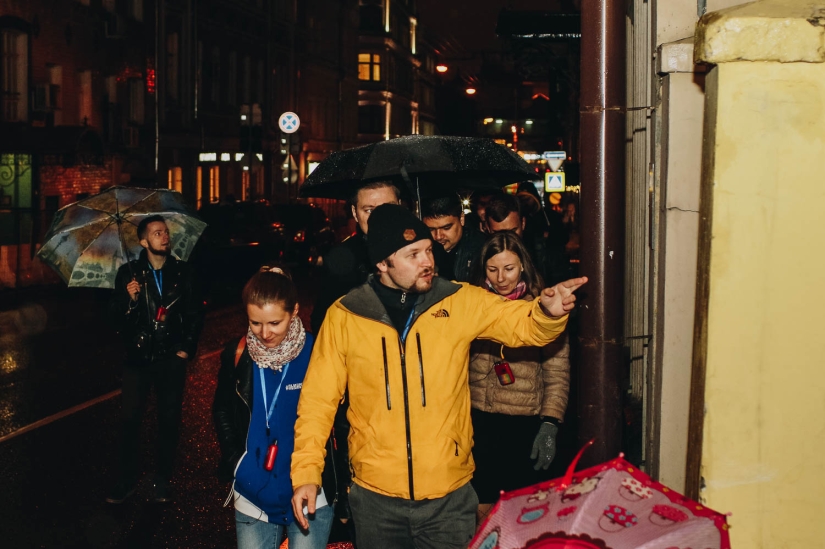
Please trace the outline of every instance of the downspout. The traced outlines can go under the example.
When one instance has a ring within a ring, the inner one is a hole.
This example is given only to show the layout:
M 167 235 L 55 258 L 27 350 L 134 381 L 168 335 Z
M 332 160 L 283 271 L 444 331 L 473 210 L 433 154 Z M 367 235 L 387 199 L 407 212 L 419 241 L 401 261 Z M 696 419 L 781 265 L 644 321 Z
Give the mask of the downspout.
M 156 80 L 154 103 L 154 169 L 155 177 L 154 186 L 158 187 L 159 153 L 160 130 L 159 125 L 159 105 L 161 92 L 159 84 L 161 80 L 158 76 L 161 72 L 158 63 L 159 57 L 160 35 L 160 4 L 162 0 L 155 0 L 155 38 L 154 65 Z M 166 75 L 164 73 L 164 85 Z
M 595 438 L 594 447 L 585 454 L 586 462 L 593 464 L 615 458 L 620 451 L 622 436 L 620 375 L 623 367 L 624 235 L 625 189 L 624 174 L 626 113 L 625 108 L 625 46 L 626 19 L 625 2 L 620 0 L 582 0 L 582 32 L 580 109 L 581 131 L 581 241 L 580 272 L 590 278 L 583 290 L 580 309 L 579 354 L 580 372 L 578 414 L 580 444 Z

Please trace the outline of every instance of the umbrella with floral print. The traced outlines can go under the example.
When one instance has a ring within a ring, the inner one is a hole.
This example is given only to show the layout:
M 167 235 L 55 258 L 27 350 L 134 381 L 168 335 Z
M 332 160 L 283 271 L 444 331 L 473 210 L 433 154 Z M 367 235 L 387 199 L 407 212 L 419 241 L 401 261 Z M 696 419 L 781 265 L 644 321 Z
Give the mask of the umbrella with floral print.
M 683 496 L 652 479 L 620 457 L 574 474 L 575 460 L 565 477 L 503 494 L 471 542 L 471 549 L 730 549 L 728 527 L 725 516 Z

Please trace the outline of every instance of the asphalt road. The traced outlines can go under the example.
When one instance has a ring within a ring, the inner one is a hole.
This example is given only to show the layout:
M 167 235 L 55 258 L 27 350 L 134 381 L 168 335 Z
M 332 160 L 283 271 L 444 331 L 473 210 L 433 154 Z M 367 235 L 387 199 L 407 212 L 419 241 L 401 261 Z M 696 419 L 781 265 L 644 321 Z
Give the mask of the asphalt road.
M 155 409 L 152 400 L 142 428 L 142 466 L 144 476 L 135 495 L 120 506 L 106 504 L 103 499 L 114 480 L 120 412 L 120 343 L 102 314 L 108 292 L 56 288 L 0 293 L 0 518 L 0 547 L 98 548 L 119 547 L 235 547 L 234 510 L 221 507 L 230 489 L 214 477 L 219 452 L 212 425 L 211 408 L 221 350 L 226 342 L 236 339 L 246 331 L 244 310 L 237 304 L 209 311 L 196 359 L 190 363 L 185 395 L 178 468 L 173 484 L 175 499 L 170 505 L 152 504 L 151 477 L 154 470 Z M 15 318 L 23 303 L 47 316 L 45 331 L 27 337 L 16 332 Z M 316 282 L 309 277 L 300 284 L 302 315 L 307 325 Z

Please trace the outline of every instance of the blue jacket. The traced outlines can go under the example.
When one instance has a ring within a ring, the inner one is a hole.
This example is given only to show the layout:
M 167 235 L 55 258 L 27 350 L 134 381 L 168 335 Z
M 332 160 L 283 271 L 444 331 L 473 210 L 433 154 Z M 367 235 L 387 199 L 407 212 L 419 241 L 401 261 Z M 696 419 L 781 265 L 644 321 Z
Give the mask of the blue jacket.
M 252 384 L 250 402 L 251 418 L 246 436 L 246 450 L 236 467 L 234 490 L 266 513 L 270 523 L 290 524 L 294 519 L 291 505 L 292 487 L 290 477 L 291 457 L 294 446 L 294 425 L 297 418 L 297 406 L 302 384 L 308 365 L 314 341 L 313 335 L 307 333 L 306 342 L 299 356 L 279 373 L 268 368 L 262 370 L 253 364 L 251 379 Z M 267 437 L 261 370 L 264 374 L 267 408 L 271 405 L 279 384 L 280 390 L 269 420 L 269 435 Z M 265 471 L 264 464 L 270 443 L 277 440 L 278 454 L 272 471 Z M 234 364 L 230 362 L 229 367 L 234 368 Z

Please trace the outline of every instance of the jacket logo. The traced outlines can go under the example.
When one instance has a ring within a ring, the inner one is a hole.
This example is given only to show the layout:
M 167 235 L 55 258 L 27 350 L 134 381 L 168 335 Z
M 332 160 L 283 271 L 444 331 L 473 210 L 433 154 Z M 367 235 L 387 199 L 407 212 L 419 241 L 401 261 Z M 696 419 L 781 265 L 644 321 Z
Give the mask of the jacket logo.
M 294 383 L 292 384 L 287 384 L 285 388 L 287 390 L 298 390 L 302 388 L 302 383 Z
M 443 309 L 431 314 L 436 318 L 447 318 L 450 316 L 447 310 Z
M 403 234 L 403 238 L 407 241 L 413 241 L 415 238 L 416 234 L 414 230 L 415 229 L 406 229 Z

